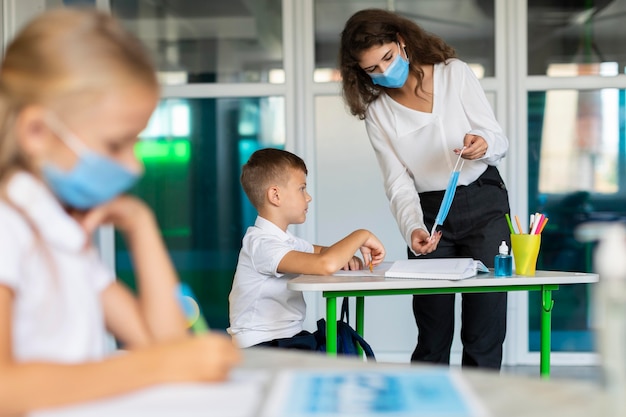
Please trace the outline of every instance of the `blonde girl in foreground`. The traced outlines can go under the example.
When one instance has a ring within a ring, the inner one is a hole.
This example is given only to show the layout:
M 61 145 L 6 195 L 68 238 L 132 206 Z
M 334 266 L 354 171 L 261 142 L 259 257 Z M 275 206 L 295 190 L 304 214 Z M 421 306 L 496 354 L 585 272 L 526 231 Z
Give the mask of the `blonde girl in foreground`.
M 215 334 L 189 337 L 185 320 L 176 299 L 177 276 L 168 257 L 151 210 L 139 199 L 122 195 L 140 176 L 142 168 L 132 151 L 139 133 L 144 129 L 160 97 L 154 70 L 139 42 L 108 15 L 99 12 L 63 9 L 44 13 L 25 27 L 8 47 L 0 73 L 0 415 L 11 415 L 115 395 L 155 384 L 182 381 L 218 381 L 225 378 L 230 368 L 239 361 L 239 351 L 227 337 Z M 113 273 L 105 268 L 90 245 L 92 233 L 102 223 L 112 224 L 123 234 L 132 255 L 138 290 L 137 297 L 115 279 Z M 112 332 L 128 351 L 109 357 L 105 349 L 105 331 Z

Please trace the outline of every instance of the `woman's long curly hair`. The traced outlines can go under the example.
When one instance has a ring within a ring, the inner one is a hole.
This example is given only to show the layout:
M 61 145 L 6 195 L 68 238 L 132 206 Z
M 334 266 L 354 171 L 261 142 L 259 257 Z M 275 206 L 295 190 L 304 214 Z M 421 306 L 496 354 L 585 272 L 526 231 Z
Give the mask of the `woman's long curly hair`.
M 427 32 L 414 22 L 395 13 L 380 9 L 366 9 L 357 12 L 349 18 L 341 34 L 339 58 L 339 66 L 343 81 L 342 86 L 343 97 L 352 114 L 363 120 L 369 104 L 378 98 L 386 88 L 373 84 L 370 76 L 359 66 L 359 59 L 362 53 L 372 47 L 392 42 L 398 42 L 400 37 L 404 40 L 405 48 L 410 64 L 410 72 L 417 77 L 417 85 L 415 91 L 418 95 L 422 84 L 424 74 L 419 66 L 440 63 L 456 56 L 455 50 L 439 37 Z

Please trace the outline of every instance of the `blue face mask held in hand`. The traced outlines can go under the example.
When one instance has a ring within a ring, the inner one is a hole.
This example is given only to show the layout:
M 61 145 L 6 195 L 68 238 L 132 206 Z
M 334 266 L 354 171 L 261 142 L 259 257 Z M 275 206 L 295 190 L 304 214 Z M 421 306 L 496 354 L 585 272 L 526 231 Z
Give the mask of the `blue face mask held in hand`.
M 374 84 L 389 88 L 400 88 L 405 84 L 408 77 L 409 69 L 409 64 L 408 59 L 404 59 L 401 55 L 401 49 L 399 43 L 398 45 L 399 51 L 393 61 L 383 73 L 371 73 L 369 74 Z
M 436 230 L 437 225 L 442 225 L 446 218 L 454 198 L 460 172 L 464 162 L 462 158 L 462 153 L 466 147 L 463 147 L 460 152 L 452 172 L 451 173 L 447 187 L 444 193 L 444 196 L 437 215 L 430 234 L 432 238 Z
M 78 160 L 73 168 L 68 171 L 64 171 L 50 163 L 44 165 L 42 173 L 46 182 L 58 199 L 69 206 L 81 210 L 86 210 L 92 208 L 108 201 L 131 188 L 140 177 L 140 173 L 131 171 L 114 160 L 99 154 L 89 149 L 55 117 L 51 116 L 47 118 L 49 126 L 62 141 L 78 156 Z

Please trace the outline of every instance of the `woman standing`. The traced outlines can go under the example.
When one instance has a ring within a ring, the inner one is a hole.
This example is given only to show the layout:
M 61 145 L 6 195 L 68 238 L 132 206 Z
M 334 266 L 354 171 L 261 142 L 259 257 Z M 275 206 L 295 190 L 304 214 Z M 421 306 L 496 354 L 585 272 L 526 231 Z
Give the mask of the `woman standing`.
M 341 35 L 340 60 L 344 99 L 352 114 L 365 121 L 368 134 L 383 175 L 385 188 L 392 212 L 407 244 L 410 258 L 472 257 L 491 267 L 501 241 L 510 241 L 505 215 L 509 211 L 508 194 L 496 166 L 507 152 L 508 141 L 496 119 L 477 78 L 466 64 L 456 58 L 455 51 L 440 38 L 426 32 L 414 22 L 386 10 L 370 9 L 357 12 L 348 20 Z M 502 357 L 502 345 L 506 331 L 507 293 L 463 294 L 461 339 L 463 343 L 463 365 L 500 369 Z M 454 328 L 454 294 L 414 296 L 413 309 L 419 333 L 417 346 L 411 360 L 448 364 Z M 430 235 L 450 175 L 459 154 L 464 160 L 455 197 L 449 213 L 439 232 Z

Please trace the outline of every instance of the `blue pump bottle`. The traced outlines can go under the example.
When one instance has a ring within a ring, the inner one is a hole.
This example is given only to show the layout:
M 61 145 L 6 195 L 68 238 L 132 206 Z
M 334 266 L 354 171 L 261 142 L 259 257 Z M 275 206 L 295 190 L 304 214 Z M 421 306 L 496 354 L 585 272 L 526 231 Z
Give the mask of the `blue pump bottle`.
M 512 274 L 512 257 L 509 253 L 509 249 L 505 241 L 502 242 L 499 248 L 499 253 L 495 256 L 494 265 L 494 275 L 498 277 L 511 276 Z

